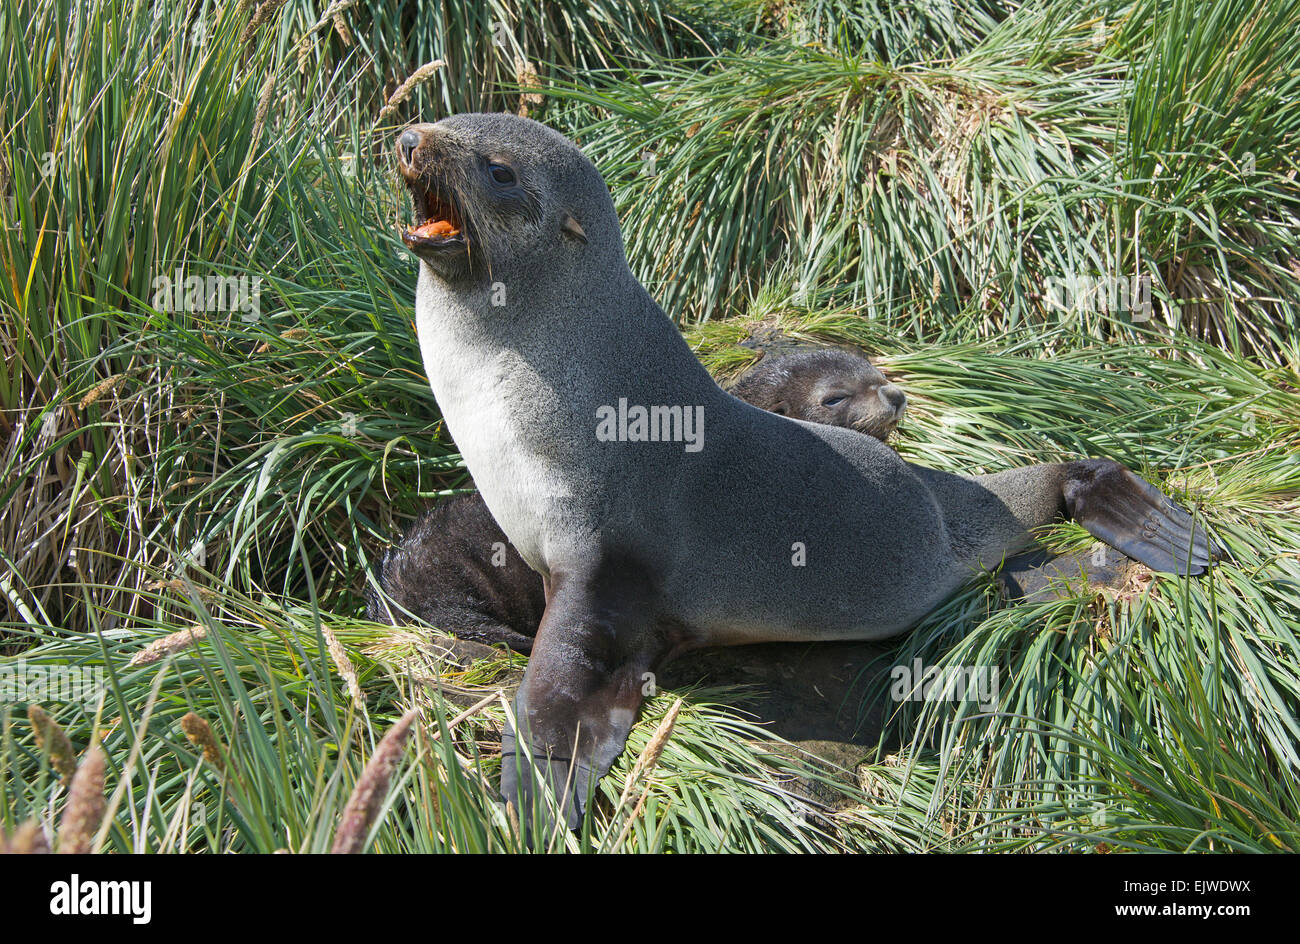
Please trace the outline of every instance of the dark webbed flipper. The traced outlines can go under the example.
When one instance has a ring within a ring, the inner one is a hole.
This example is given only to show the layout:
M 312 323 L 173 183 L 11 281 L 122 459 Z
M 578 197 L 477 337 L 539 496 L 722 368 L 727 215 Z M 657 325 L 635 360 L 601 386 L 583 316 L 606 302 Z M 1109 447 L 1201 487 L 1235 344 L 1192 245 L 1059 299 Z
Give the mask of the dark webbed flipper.
M 629 579 L 640 569 L 603 567 L 584 577 L 552 570 L 550 597 L 514 707 L 517 731 L 507 730 L 502 740 L 501 797 L 515 804 L 525 830 L 538 818 L 551 827 L 546 810 L 538 812 L 536 790 L 544 782 L 561 802 L 561 816 L 569 828 L 577 828 L 595 782 L 604 776 L 623 749 L 643 698 L 644 674 L 653 671 L 676 644 L 671 633 L 661 631 L 651 616 L 647 598 Z M 527 770 L 525 755 L 531 756 L 534 770 Z
M 539 794 L 545 790 L 558 801 L 560 819 L 569 830 L 578 829 L 596 783 L 606 773 L 625 745 L 636 712 L 631 711 L 624 724 L 584 726 L 580 717 L 585 714 L 593 723 L 599 706 L 608 702 L 601 695 L 592 694 L 570 729 L 552 723 L 545 713 L 555 707 L 543 700 L 541 710 L 527 693 L 527 677 L 513 704 L 516 728 L 507 726 L 502 738 L 501 798 L 514 804 L 526 836 L 553 836 L 555 823 L 551 809 L 540 804 Z M 540 833 L 534 831 L 534 825 L 541 823 Z
M 1191 515 L 1165 496 L 1155 487 L 1117 463 L 1107 460 L 1085 460 L 1068 463 L 1062 492 L 1069 516 L 1096 537 L 1154 570 L 1188 576 L 1200 575 L 1221 552 L 1211 541 L 1204 528 L 1196 524 Z
M 535 754 L 530 742 L 508 725 L 502 737 L 502 765 L 500 794 L 503 800 L 514 805 L 525 836 L 534 842 L 539 838 L 548 843 L 555 834 L 555 820 L 552 809 L 542 805 L 538 795 L 546 790 L 559 802 L 558 820 L 571 830 L 576 830 L 580 824 L 595 782 L 590 767 L 567 756 L 548 755 L 544 750 Z M 528 707 L 517 699 L 513 706 L 516 717 Z M 532 757 L 531 767 L 527 762 L 526 757 Z

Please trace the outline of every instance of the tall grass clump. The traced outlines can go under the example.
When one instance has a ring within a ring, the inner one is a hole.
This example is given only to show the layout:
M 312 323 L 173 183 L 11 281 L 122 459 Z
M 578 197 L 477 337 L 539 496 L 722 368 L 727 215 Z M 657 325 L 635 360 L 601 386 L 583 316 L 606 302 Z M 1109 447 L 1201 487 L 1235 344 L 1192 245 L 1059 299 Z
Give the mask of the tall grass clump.
M 1023 5 L 952 56 L 875 55 L 862 44 L 789 43 L 779 39 L 735 56 L 720 55 L 630 84 L 614 73 L 556 92 L 603 108 L 608 118 L 594 125 L 589 147 L 615 180 L 638 271 L 685 320 L 724 316 L 740 307 L 776 265 L 806 294 L 820 288 L 868 305 L 868 313 L 924 338 L 959 318 L 983 334 L 1080 320 L 1097 336 L 1124 336 L 1127 324 L 1149 322 L 1212 340 L 1230 350 L 1293 362 L 1299 273 L 1290 250 L 1297 237 L 1296 146 L 1300 121 L 1293 64 L 1300 55 L 1300 9 L 1289 1 L 1258 7 L 1232 0 L 1204 7 L 1176 2 Z
M 1053 598 L 1013 604 L 982 574 L 911 632 L 877 651 L 857 717 L 888 719 L 856 770 L 839 770 L 742 717 L 748 692 L 717 687 L 661 693 L 649 703 L 578 833 L 543 834 L 533 848 L 552 851 L 1295 851 L 1300 710 L 1300 347 L 1296 156 L 1300 151 L 1300 1 L 1148 0 L 884 3 L 661 0 L 647 4 L 465 0 L 453 2 L 0 0 L 0 348 L 0 660 L 29 679 L 86 671 L 99 681 L 88 696 L 0 692 L 0 848 L 105 852 L 525 851 L 530 825 L 496 798 L 500 738 L 520 657 L 461 653 L 444 632 L 359 620 L 371 559 L 428 502 L 473 486 L 432 400 L 413 330 L 416 265 L 395 235 L 408 210 L 389 152 L 402 124 L 479 108 L 536 116 L 576 139 L 610 181 L 633 266 L 719 378 L 734 378 L 772 339 L 861 347 L 910 394 L 910 412 L 894 444 L 910 460 L 966 474 L 1098 454 L 1122 461 L 1195 511 L 1231 554 L 1205 580 L 1189 581 L 1133 570 L 1123 587 L 1066 586 Z M 923 665 L 998 669 L 997 704 L 893 699 L 881 668 Z M 1052 551 L 1085 551 L 1092 539 L 1068 523 L 1042 535 Z
M 281 108 L 317 83 L 282 86 L 273 49 L 240 39 L 246 17 L 236 4 L 80 4 L 49 1 L 7 0 L 0 12 L 6 62 L 2 118 L 7 207 L 0 243 L 0 320 L 7 349 L 0 390 L 7 431 L 3 501 L 7 509 L 3 547 L 12 577 L 6 579 L 6 606 L 42 620 L 85 619 L 78 596 L 64 593 L 68 581 L 97 586 L 91 597 L 103 605 L 136 612 L 137 566 L 175 551 L 178 536 L 161 530 L 157 506 L 178 480 L 153 464 L 168 443 L 198 444 L 189 419 L 168 388 L 186 371 L 179 351 L 160 357 L 140 342 L 166 322 L 189 332 L 226 325 L 236 312 L 221 311 L 212 319 L 161 290 L 178 276 L 203 279 L 246 275 L 245 262 L 260 250 L 279 252 L 273 241 L 284 226 L 269 213 L 282 174 L 268 174 L 262 158 L 270 119 L 279 135 L 303 136 L 304 113 Z

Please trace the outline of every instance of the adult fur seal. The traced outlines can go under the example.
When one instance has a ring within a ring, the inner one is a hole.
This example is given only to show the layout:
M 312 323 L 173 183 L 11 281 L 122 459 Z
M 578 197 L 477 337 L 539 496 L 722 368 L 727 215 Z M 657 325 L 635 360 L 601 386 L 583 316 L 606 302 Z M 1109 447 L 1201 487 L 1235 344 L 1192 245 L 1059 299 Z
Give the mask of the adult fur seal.
M 404 623 L 409 616 L 469 640 L 490 644 L 503 643 L 518 652 L 529 654 L 545 605 L 542 578 L 526 565 L 492 517 L 480 495 L 472 494 L 441 501 L 417 519 L 400 542 L 383 556 L 377 575 L 382 592 L 367 584 L 367 617 L 377 622 Z M 843 350 L 824 349 L 765 358 L 742 378 L 730 392 L 764 409 L 794 418 L 853 428 L 883 440 L 900 422 L 907 402 L 902 390 L 888 381 L 865 357 Z
M 517 729 L 503 737 L 502 792 L 532 822 L 537 771 L 557 791 L 566 823 L 576 825 L 589 792 L 622 750 L 644 694 L 645 676 L 679 652 L 702 646 L 779 641 L 880 639 L 904 632 L 979 569 L 990 568 L 1031 542 L 1030 530 L 1067 513 L 1096 536 L 1157 570 L 1200 574 L 1211 561 L 1212 545 L 1188 514 L 1119 464 L 1093 458 L 967 478 L 907 463 L 881 441 L 849 430 L 778 417 L 725 394 L 699 363 L 676 328 L 629 271 L 610 191 L 592 164 L 563 136 L 531 120 L 505 115 L 463 115 L 408 129 L 397 139 L 398 164 L 412 194 L 416 219 L 403 238 L 421 261 L 415 313 L 423 361 L 445 420 L 493 516 L 526 562 L 544 578 L 546 607 L 514 709 Z M 648 436 L 647 415 L 659 424 Z

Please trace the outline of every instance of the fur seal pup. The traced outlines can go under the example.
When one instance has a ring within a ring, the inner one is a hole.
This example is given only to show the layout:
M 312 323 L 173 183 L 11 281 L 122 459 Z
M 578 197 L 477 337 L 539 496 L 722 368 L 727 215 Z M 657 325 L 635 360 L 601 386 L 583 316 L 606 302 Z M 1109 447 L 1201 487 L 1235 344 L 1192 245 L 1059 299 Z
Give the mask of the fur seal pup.
M 876 640 L 904 632 L 980 569 L 992 568 L 1031 542 L 1030 530 L 1068 513 L 1097 537 L 1157 570 L 1201 574 L 1211 561 L 1212 546 L 1190 515 L 1118 463 L 1097 459 L 1038 465 L 970 478 L 907 463 L 881 441 L 844 429 L 778 417 L 726 394 L 701 365 L 672 322 L 631 273 L 609 189 L 577 146 L 547 127 L 518 116 L 466 114 L 407 129 L 397 138 L 397 162 L 413 199 L 415 222 L 402 236 L 420 263 L 415 315 L 423 363 L 445 420 L 492 515 L 529 566 L 543 576 L 546 607 L 514 708 L 516 729 L 503 735 L 502 795 L 518 804 L 523 822 L 535 822 L 536 773 L 556 791 L 566 823 L 577 826 L 587 796 L 623 749 L 650 677 L 665 660 L 696 647 L 775 641 Z
M 504 643 L 514 651 L 529 654 L 546 605 L 542 580 L 515 551 L 478 493 L 444 499 L 422 514 L 405 533 L 400 543 L 387 550 L 379 564 L 376 575 L 382 594 L 369 581 L 366 590 L 368 620 L 396 625 L 407 623 L 409 616 L 465 639 L 488 644 Z
M 853 429 L 884 441 L 903 418 L 907 403 L 903 389 L 891 383 L 865 358 L 841 349 L 821 349 L 765 358 L 730 388 L 732 394 L 764 410 L 797 419 Z
M 366 584 L 367 617 L 376 622 L 405 623 L 407 615 L 466 639 L 488 644 L 503 643 L 518 652 L 529 654 L 546 604 L 542 578 L 526 565 L 492 517 L 479 493 L 442 500 L 417 519 L 397 545 L 388 550 L 379 564 L 377 576 L 382 594 L 370 583 Z M 900 387 L 890 384 L 864 356 L 829 348 L 763 359 L 731 388 L 733 395 L 780 415 L 855 429 L 884 440 L 903 417 L 907 399 Z

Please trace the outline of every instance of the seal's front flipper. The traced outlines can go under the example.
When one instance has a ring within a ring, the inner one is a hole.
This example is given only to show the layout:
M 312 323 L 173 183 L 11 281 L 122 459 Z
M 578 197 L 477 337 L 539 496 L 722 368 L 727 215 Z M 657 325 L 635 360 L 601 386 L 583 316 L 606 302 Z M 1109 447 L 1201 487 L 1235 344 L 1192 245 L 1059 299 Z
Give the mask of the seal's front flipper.
M 1155 487 L 1119 464 L 1108 460 L 1085 460 L 1067 463 L 1062 492 L 1068 515 L 1093 535 L 1154 570 L 1188 576 L 1200 575 L 1221 552 L 1210 540 L 1204 529 L 1196 524 L 1191 515 L 1165 496 Z
M 550 814 L 537 803 L 539 787 L 548 786 L 560 803 L 560 816 L 570 829 L 577 828 L 594 787 L 621 752 L 643 698 L 644 674 L 652 672 L 675 645 L 672 634 L 658 629 L 644 595 L 629 585 L 628 569 L 611 579 L 576 577 L 552 569 L 550 585 L 552 591 L 514 707 L 517 730 L 506 732 L 503 741 L 501 794 L 504 800 L 514 803 L 526 830 L 536 821 L 550 828 Z
M 514 805 L 526 836 L 551 841 L 557 820 L 571 830 L 577 830 L 599 779 L 606 773 L 623 748 L 635 716 L 635 709 L 625 709 L 625 718 L 614 724 L 598 725 L 596 715 L 604 702 L 603 693 L 591 693 L 577 712 L 566 712 L 543 699 L 541 709 L 529 694 L 527 675 L 513 703 L 516 728 L 507 727 L 502 739 L 501 797 Z M 573 719 L 571 731 L 548 715 L 553 713 Z

